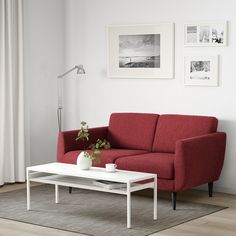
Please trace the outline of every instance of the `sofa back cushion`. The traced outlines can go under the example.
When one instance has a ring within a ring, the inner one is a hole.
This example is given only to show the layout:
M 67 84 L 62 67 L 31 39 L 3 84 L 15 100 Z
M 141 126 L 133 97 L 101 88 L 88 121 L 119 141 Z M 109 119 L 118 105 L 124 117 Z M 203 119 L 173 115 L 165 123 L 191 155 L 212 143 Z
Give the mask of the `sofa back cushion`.
M 156 128 L 155 138 L 154 139 L 152 151 L 157 152 L 166 152 L 173 153 L 175 150 L 175 144 L 177 140 L 189 138 L 214 132 L 218 129 L 217 128 L 218 120 L 214 117 L 202 116 L 180 115 L 160 115 Z
M 137 113 L 113 113 L 110 117 L 109 125 L 108 130 L 108 139 L 112 147 L 115 148 L 138 149 L 151 151 L 152 145 L 153 142 L 158 115 L 157 114 Z

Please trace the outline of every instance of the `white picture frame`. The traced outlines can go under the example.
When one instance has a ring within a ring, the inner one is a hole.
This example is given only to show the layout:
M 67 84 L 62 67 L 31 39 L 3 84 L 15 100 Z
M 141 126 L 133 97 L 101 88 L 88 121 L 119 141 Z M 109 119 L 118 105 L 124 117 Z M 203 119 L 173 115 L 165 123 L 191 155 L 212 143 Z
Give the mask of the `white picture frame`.
M 227 46 L 227 33 L 228 35 L 227 28 L 227 21 L 224 21 L 220 22 L 193 22 L 185 24 L 184 25 L 184 45 L 187 46 L 193 46 L 191 47 L 198 46 L 205 46 L 222 47 Z
M 173 55 L 174 51 L 174 23 L 161 23 L 154 25 L 112 25 L 108 26 L 108 61 L 107 76 L 111 78 L 161 78 L 165 79 L 169 78 L 173 78 L 174 68 L 174 59 Z
M 184 80 L 184 84 L 187 86 L 218 86 L 218 55 L 193 55 L 185 56 L 185 70 L 184 68 L 185 73 Z

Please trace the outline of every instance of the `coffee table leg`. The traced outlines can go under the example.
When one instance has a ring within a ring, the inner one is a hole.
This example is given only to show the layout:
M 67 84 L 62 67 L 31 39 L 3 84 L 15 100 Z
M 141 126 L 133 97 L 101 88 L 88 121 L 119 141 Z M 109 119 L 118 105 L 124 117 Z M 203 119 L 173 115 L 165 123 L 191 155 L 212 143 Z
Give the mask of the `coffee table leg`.
M 56 183 L 55 188 L 55 203 L 59 203 L 59 187 Z
M 153 219 L 156 220 L 157 218 L 157 175 L 154 179 L 154 183 L 153 194 L 153 199 L 154 197 L 153 201 L 154 199 L 153 205 L 154 203 L 153 207 L 154 205 L 154 212 Z
M 30 210 L 31 209 L 30 196 L 30 182 L 29 175 L 29 171 L 28 169 L 26 174 L 27 182 L 27 210 Z
M 130 183 L 131 182 L 127 183 L 127 228 L 131 228 L 131 196 L 130 187 Z

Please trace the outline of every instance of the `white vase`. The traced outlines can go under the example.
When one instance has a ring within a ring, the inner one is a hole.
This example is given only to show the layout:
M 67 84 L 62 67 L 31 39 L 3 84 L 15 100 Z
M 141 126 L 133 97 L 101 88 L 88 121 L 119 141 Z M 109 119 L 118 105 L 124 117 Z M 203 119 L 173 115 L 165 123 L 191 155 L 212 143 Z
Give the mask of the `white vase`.
M 89 153 L 82 151 L 84 152 L 82 152 L 78 155 L 77 162 L 77 166 L 80 167 L 78 168 L 82 170 L 86 170 L 90 169 L 91 165 L 92 167 L 92 162 L 90 158 L 89 158 L 85 156 Z

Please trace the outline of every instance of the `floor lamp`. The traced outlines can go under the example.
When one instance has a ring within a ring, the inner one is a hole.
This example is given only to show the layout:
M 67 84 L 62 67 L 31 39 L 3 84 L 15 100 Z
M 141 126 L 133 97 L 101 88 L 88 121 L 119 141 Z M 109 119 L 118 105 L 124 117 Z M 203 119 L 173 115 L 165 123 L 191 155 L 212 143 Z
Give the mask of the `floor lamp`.
M 62 111 L 63 107 L 62 90 L 62 80 L 66 75 L 75 70 L 77 70 L 76 73 L 77 74 L 85 74 L 85 69 L 84 71 L 83 65 L 77 65 L 75 66 L 69 70 L 62 74 L 57 77 L 58 79 L 58 106 L 57 111 L 58 127 L 58 128 L 61 133 L 62 119 Z

